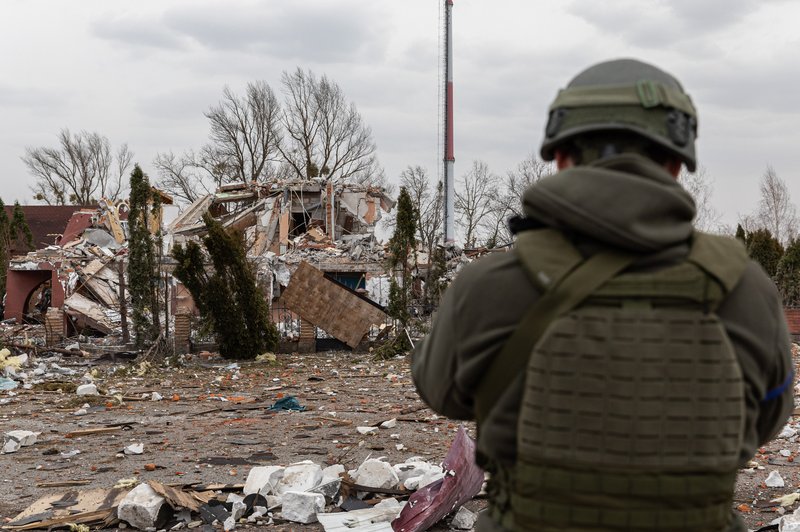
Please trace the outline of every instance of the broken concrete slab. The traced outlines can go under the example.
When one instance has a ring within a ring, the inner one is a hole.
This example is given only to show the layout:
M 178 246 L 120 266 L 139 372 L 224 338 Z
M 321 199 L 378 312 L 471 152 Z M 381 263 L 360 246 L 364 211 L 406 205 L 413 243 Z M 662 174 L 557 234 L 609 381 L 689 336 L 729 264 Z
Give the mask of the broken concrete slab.
M 325 497 L 321 494 L 296 491 L 288 491 L 282 494 L 282 507 L 281 512 L 282 518 L 294 522 L 305 524 L 316 522 L 317 520 L 316 514 L 323 511 L 325 507 Z
M 366 459 L 358 468 L 352 476 L 354 482 L 359 485 L 369 487 L 381 489 L 395 489 L 399 483 L 398 477 L 391 464 L 381 460 L 375 459 Z
M 120 520 L 126 522 L 132 526 L 143 530 L 159 526 L 165 516 L 161 511 L 165 504 L 166 499 L 158 494 L 147 484 L 140 484 L 131 490 L 120 503 L 117 510 L 117 515 Z
M 34 445 L 36 443 L 39 433 L 25 430 L 15 430 L 4 433 L 4 440 L 3 453 L 7 454 L 18 451 L 22 447 Z
M 278 482 L 274 490 L 277 495 L 282 495 L 290 491 L 298 491 L 305 492 L 319 485 L 322 479 L 322 469 L 319 465 L 309 461 L 305 461 L 292 464 L 286 468 L 282 477 Z
M 89 395 L 94 396 L 99 395 L 99 393 L 96 385 L 92 383 L 78 386 L 76 390 L 76 395 Z
M 283 478 L 285 468 L 281 466 L 260 466 L 252 468 L 248 474 L 243 492 L 246 496 L 253 493 L 258 493 L 262 495 L 266 495 L 273 492 L 279 481 Z
M 474 528 L 478 518 L 478 514 L 462 506 L 458 510 L 450 523 L 451 528 L 454 528 L 460 530 L 470 530 Z
M 378 508 L 376 507 L 345 512 L 331 513 L 317 513 L 317 519 L 323 527 L 325 532 L 394 532 L 391 523 L 397 516 L 400 511 L 399 507 L 388 507 Z

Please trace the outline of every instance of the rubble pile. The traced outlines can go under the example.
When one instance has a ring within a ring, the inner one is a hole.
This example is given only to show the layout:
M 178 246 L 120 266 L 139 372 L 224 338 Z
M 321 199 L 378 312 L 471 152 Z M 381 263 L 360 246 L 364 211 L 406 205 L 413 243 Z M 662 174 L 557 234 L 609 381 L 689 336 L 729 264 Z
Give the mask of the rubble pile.
M 476 496 L 483 485 L 483 474 L 472 462 L 472 454 L 454 462 L 453 456 L 474 452 L 463 429 L 457 434 L 448 457 L 453 467 L 432 464 L 420 457 L 413 457 L 393 465 L 383 459 L 367 459 L 355 469 L 348 471 L 340 463 L 325 467 L 308 460 L 282 466 L 252 467 L 243 486 L 221 484 L 172 486 L 155 481 L 141 482 L 122 482 L 107 490 L 91 490 L 71 495 L 76 499 L 68 507 L 79 506 L 83 511 L 78 512 L 65 510 L 54 504 L 53 496 L 45 496 L 4 526 L 12 531 L 74 523 L 106 527 L 121 523 L 140 530 L 194 528 L 201 525 L 221 526 L 225 531 L 234 530 L 239 523 L 266 526 L 288 522 L 303 524 L 320 522 L 326 531 L 347 530 L 393 530 L 392 524 L 410 532 L 426 530 L 429 525 L 414 525 L 414 520 L 421 512 L 433 513 L 435 522 L 452 513 L 451 527 L 460 530 L 471 529 L 477 516 L 461 505 Z M 33 445 L 38 434 L 22 431 L 6 433 L 6 447 Z M 467 490 L 468 496 L 455 499 L 447 495 Z M 384 523 L 385 527 L 373 528 L 376 523 Z

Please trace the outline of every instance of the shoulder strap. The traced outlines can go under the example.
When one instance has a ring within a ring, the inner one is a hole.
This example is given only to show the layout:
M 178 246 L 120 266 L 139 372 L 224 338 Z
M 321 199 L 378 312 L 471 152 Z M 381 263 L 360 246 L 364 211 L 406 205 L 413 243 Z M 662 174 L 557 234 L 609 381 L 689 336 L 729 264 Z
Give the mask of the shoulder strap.
M 739 281 L 748 265 L 750 260 L 744 245 L 739 240 L 729 237 L 698 232 L 694 232 L 692 240 L 692 245 L 687 260 L 698 266 L 719 281 L 724 288 L 726 293 L 731 291 Z
M 526 366 L 532 349 L 551 322 L 558 316 L 568 312 L 577 306 L 597 288 L 623 270 L 634 261 L 636 255 L 605 251 L 596 254 L 580 263 L 574 268 L 560 276 L 531 307 L 492 364 L 477 391 L 475 408 L 477 421 L 485 420 L 508 385 Z M 573 247 L 574 253 L 580 256 Z M 526 255 L 522 251 L 521 258 Z
M 520 233 L 517 237 L 515 251 L 535 286 L 543 291 L 559 283 L 562 278 L 584 260 L 580 253 L 565 237 L 561 232 L 554 229 L 546 228 L 547 229 L 531 230 Z

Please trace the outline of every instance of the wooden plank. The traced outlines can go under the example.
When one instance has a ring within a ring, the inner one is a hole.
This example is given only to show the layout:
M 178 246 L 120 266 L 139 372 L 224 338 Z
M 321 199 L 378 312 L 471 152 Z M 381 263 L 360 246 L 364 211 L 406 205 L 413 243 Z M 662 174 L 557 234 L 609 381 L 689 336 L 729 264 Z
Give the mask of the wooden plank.
M 387 317 L 381 310 L 354 294 L 338 283 L 326 278 L 323 273 L 306 262 L 302 262 L 292 276 L 288 286 L 282 297 L 285 306 L 308 321 L 323 329 L 331 335 L 354 349 L 368 332 L 371 325 L 382 323 Z

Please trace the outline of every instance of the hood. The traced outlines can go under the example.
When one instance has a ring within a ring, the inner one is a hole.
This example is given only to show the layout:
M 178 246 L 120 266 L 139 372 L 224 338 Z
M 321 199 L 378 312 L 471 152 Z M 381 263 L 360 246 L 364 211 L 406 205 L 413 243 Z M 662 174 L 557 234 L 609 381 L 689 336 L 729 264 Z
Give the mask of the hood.
M 655 252 L 684 242 L 691 236 L 696 209 L 692 198 L 673 177 L 660 166 L 641 156 L 633 154 L 623 154 L 595 162 L 589 165 L 573 167 L 543 179 L 527 189 L 523 196 L 523 208 L 526 215 L 547 225 L 586 236 L 603 244 L 638 252 Z

